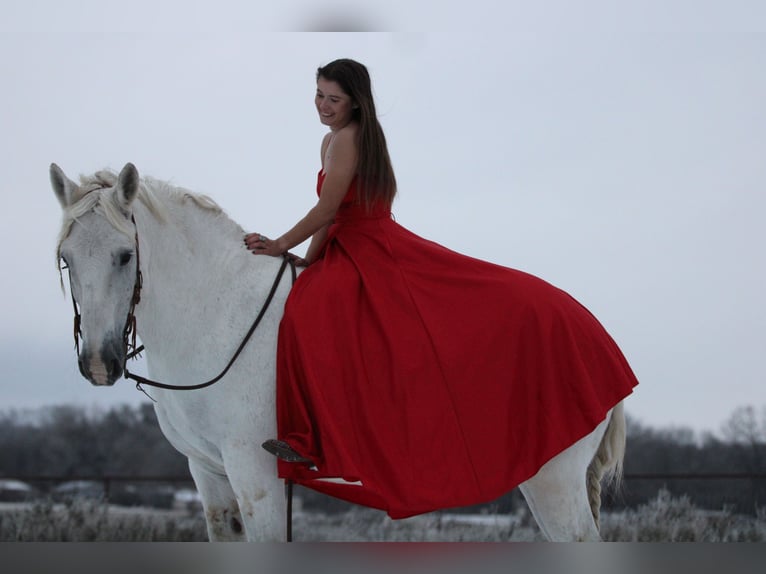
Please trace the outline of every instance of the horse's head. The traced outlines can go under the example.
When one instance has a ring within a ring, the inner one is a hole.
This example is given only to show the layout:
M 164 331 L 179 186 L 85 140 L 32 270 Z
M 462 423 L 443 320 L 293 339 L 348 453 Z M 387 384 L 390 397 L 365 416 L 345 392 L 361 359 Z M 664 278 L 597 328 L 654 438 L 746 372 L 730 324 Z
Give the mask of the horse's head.
M 71 294 L 80 309 L 79 327 L 82 337 L 82 345 L 78 360 L 81 374 L 95 385 L 112 385 L 122 374 L 126 355 L 125 332 L 136 283 L 137 266 L 135 226 L 132 220 L 132 204 L 138 193 L 140 185 L 138 173 L 134 166 L 128 162 L 117 178 L 113 174 L 103 173 L 97 178 L 78 185 L 71 181 L 57 165 L 51 164 L 50 171 L 52 187 L 64 211 L 64 221 L 59 240 L 57 256 L 69 270 Z

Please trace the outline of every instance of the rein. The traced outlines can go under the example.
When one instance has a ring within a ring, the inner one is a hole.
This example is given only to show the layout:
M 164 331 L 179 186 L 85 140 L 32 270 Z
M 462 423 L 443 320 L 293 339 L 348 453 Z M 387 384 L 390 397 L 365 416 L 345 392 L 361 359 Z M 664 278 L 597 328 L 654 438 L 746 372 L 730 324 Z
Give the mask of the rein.
M 127 361 L 135 356 L 143 350 L 143 346 L 137 349 L 135 347 L 135 317 L 133 313 L 134 304 L 131 308 L 125 333 L 126 343 L 132 328 L 132 347 L 134 351 L 126 355 L 126 363 L 123 370 L 124 378 L 136 381 L 136 389 L 143 391 L 140 385 L 145 385 L 168 390 L 196 390 L 208 387 L 214 384 L 224 377 L 240 355 L 260 323 L 274 297 L 286 269 L 290 265 L 292 282 L 296 281 L 296 270 L 294 262 L 287 255 L 283 255 L 283 261 L 262 307 L 242 341 L 229 362 L 217 376 L 205 382 L 193 385 L 173 385 L 152 380 L 129 372 L 127 368 Z M 137 282 L 137 287 L 140 291 L 140 273 Z

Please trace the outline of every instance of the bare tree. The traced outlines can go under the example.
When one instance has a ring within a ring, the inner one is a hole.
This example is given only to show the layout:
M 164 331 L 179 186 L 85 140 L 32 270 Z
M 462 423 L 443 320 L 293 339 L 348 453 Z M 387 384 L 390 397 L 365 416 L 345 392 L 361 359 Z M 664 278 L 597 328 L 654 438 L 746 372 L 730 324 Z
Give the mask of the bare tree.
M 760 408 L 760 414 L 753 405 L 737 407 L 733 412 L 727 421 L 723 424 L 722 433 L 725 439 L 731 443 L 749 446 L 766 443 L 766 406 Z

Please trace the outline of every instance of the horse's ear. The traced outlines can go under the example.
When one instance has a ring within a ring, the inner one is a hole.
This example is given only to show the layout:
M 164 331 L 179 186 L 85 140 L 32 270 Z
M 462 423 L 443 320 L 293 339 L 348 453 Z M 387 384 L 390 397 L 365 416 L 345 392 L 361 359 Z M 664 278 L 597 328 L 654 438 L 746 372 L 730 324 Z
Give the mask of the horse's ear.
M 130 206 L 137 195 L 140 187 L 140 181 L 138 172 L 135 166 L 129 162 L 123 168 L 119 175 L 117 189 L 117 198 L 122 208 L 129 212 Z
M 53 162 L 49 171 L 51 184 L 54 192 L 62 207 L 66 208 L 73 203 L 72 198 L 79 187 L 66 176 L 61 168 Z

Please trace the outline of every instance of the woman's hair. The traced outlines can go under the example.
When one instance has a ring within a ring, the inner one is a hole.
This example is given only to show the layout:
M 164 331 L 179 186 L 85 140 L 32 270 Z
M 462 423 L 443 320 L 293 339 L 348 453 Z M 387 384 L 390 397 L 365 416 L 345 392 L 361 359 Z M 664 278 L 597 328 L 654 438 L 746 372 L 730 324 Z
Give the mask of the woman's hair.
M 359 200 L 369 208 L 376 203 L 381 202 L 390 207 L 396 193 L 396 181 L 382 128 L 377 118 L 369 73 L 364 65 L 350 59 L 339 59 L 317 69 L 317 77 L 336 82 L 347 95 L 351 97 L 353 105 L 358 106 L 353 111 L 352 118 L 359 123 L 357 142 L 359 156 L 357 168 Z

